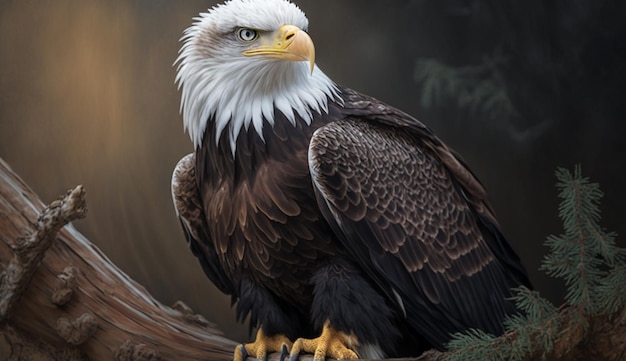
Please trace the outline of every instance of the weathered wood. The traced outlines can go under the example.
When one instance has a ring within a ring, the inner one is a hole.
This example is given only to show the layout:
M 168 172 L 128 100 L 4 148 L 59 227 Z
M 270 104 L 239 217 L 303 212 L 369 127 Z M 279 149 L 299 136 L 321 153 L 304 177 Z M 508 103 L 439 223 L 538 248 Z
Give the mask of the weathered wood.
M 88 355 L 90 360 L 157 360 L 231 360 L 235 343 L 223 337 L 219 331 L 201 318 L 195 317 L 183 308 L 174 309 L 161 304 L 150 296 L 147 291 L 117 268 L 92 244 L 70 224 L 64 227 L 62 223 L 73 219 L 62 212 L 55 216 L 46 211 L 41 220 L 51 217 L 55 219 L 50 223 L 41 224 L 38 219 L 45 206 L 4 161 L 0 159 L 0 261 L 4 266 L 4 278 L 8 287 L 3 292 L 7 298 L 6 305 L 7 312 L 3 332 L 29 347 L 8 347 L 15 360 L 22 357 L 21 352 L 39 352 L 57 358 L 62 351 L 64 355 Z M 78 188 L 64 201 L 54 202 L 47 210 L 60 211 L 82 191 Z M 19 277 L 8 277 L 15 272 L 6 272 L 9 264 L 20 273 Z M 25 250 L 21 257 L 15 252 L 19 249 Z M 57 242 L 50 242 L 50 235 Z M 24 244 L 30 245 L 27 251 Z
M 33 275 L 38 268 L 46 252 L 50 248 L 60 229 L 73 220 L 84 217 L 86 209 L 83 186 L 77 186 L 64 197 L 45 208 L 38 218 L 36 230 L 27 237 L 17 239 L 16 244 L 13 248 L 14 255 L 2 274 L 0 285 L 0 321 L 4 321 L 14 305 L 28 286 Z

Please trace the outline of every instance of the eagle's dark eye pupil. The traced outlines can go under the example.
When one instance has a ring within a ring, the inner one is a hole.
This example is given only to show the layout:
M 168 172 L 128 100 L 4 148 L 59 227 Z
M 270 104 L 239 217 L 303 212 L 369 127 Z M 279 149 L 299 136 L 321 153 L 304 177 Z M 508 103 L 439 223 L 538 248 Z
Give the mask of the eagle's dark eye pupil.
M 238 35 L 241 40 L 246 41 L 251 41 L 255 40 L 257 36 L 257 32 L 256 31 L 252 29 L 243 28 L 238 31 Z

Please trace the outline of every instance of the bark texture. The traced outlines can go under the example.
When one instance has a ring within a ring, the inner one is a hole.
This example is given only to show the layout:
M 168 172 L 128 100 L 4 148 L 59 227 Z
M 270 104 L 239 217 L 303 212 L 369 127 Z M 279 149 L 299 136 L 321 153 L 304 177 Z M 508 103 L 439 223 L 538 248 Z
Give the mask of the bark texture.
M 0 290 L 0 311 L 3 339 L 0 343 L 0 354 L 11 360 L 31 359 L 70 360 L 230 360 L 236 343 L 221 336 L 221 332 L 200 316 L 195 315 L 181 302 L 173 308 L 164 306 L 156 300 L 142 287 L 117 268 L 92 244 L 68 222 L 85 215 L 85 192 L 80 185 L 46 207 L 19 177 L 0 158 L 0 262 L 3 266 Z

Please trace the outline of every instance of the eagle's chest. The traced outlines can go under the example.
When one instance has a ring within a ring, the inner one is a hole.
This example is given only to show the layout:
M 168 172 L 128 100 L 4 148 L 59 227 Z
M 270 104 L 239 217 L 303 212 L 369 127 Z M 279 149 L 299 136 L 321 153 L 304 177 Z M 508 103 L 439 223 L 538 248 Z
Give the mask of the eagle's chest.
M 200 186 L 211 236 L 219 258 L 226 271 L 235 279 L 247 278 L 276 292 L 287 292 L 295 296 L 306 291 L 312 271 L 329 256 L 336 253 L 336 245 L 329 227 L 322 216 L 316 202 L 309 171 L 307 154 L 309 141 L 313 132 L 322 123 L 315 123 L 310 126 L 302 124 L 271 127 L 264 132 L 264 140 L 253 132 L 240 135 L 234 158 L 229 149 L 221 145 L 214 148 L 200 149 L 198 169 L 202 169 L 202 180 Z

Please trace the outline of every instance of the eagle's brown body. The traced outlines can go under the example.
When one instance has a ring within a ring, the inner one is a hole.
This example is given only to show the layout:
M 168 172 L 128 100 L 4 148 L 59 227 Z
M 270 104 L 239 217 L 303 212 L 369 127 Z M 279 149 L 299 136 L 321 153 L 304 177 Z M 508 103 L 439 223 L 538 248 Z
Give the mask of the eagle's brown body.
M 275 127 L 265 124 L 264 129 L 264 142 L 254 131 L 243 134 L 238 138 L 236 155 L 232 156 L 227 142 L 222 139 L 219 146 L 214 143 L 214 134 L 208 134 L 204 137 L 205 143 L 196 153 L 197 182 L 200 193 L 205 195 L 203 202 L 207 218 L 215 221 L 207 227 L 214 240 L 220 264 L 227 276 L 235 282 L 247 278 L 298 308 L 310 307 L 312 285 L 308 282 L 316 266 L 340 252 L 337 241 L 316 204 L 307 161 L 308 145 L 314 131 L 326 123 L 326 119 L 317 116 L 309 127 L 298 118 L 295 127 L 285 121 L 277 121 Z
M 362 344 L 378 344 L 390 357 L 414 354 L 427 347 L 443 348 L 452 333 L 476 327 L 498 335 L 503 331 L 502 320 L 516 309 L 509 299 L 511 287 L 529 284 L 525 271 L 501 234 L 483 187 L 453 152 L 417 120 L 376 100 L 347 89 L 339 89 L 341 100 L 329 103 L 328 113 L 315 113 L 310 126 L 297 117 L 295 126 L 278 116 L 273 125 L 265 124 L 262 139 L 255 131 L 243 132 L 238 137 L 234 157 L 224 136 L 218 142 L 210 127 L 195 154 L 195 162 L 181 164 L 174 196 L 192 249 L 199 258 L 207 274 L 218 287 L 238 301 L 238 315 L 242 319 L 251 312 L 251 325 L 260 324 L 268 334 L 283 333 L 290 337 L 311 336 L 328 320 L 339 330 L 355 334 Z

